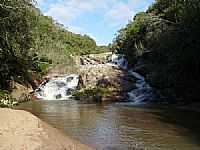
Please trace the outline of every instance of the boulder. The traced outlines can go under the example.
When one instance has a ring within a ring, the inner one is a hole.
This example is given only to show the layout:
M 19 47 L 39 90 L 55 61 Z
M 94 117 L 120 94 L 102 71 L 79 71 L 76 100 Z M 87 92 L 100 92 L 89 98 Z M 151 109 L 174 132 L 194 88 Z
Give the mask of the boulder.
M 135 89 L 135 81 L 134 77 L 129 74 L 128 71 L 121 68 L 115 65 L 107 64 L 100 64 L 96 65 L 81 65 L 79 71 L 80 77 L 81 75 L 82 87 L 83 87 L 79 92 L 75 94 L 78 99 L 83 100 L 103 101 L 117 101 L 124 100 L 126 97 L 126 93 L 130 92 L 134 87 Z
M 116 89 L 116 91 L 124 92 L 128 92 L 135 87 L 135 80 L 132 76 L 131 77 L 127 71 L 120 68 L 116 66 L 114 66 L 103 64 L 105 65 L 92 65 L 90 66 L 86 65 L 81 67 L 80 70 L 80 74 L 82 78 L 83 82 L 83 86 L 84 85 L 87 87 L 92 87 L 96 86 L 105 87 L 112 87 Z
M 31 85 L 30 84 L 25 86 L 25 85 L 20 84 L 14 81 L 12 81 L 11 84 L 11 94 L 10 94 L 12 98 L 18 101 L 19 102 L 27 101 L 31 99 L 31 93 L 35 92 L 34 91 Z

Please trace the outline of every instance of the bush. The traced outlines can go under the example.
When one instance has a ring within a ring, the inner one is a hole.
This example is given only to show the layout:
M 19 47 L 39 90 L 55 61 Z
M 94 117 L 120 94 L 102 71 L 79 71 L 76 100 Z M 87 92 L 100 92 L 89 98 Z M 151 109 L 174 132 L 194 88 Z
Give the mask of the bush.
M 86 101 L 88 98 L 92 98 L 95 102 L 96 101 L 100 102 L 102 98 L 103 97 L 104 97 L 110 94 L 112 92 L 108 89 L 110 88 L 95 87 L 90 87 L 92 88 L 88 88 L 82 89 L 73 93 L 73 95 L 76 99 L 80 99 L 84 98 Z

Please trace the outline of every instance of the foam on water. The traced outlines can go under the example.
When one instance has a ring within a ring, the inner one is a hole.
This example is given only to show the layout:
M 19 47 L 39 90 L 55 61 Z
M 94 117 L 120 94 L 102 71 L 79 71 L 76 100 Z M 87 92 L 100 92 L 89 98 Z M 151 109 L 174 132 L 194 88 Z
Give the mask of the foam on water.
M 155 96 L 152 89 L 149 84 L 145 81 L 144 77 L 137 73 L 132 71 L 130 71 L 130 75 L 131 73 L 136 79 L 136 88 L 132 90 L 132 91 L 128 93 L 129 97 L 129 99 L 134 101 L 135 104 L 142 104 L 148 101 L 152 101 L 155 97 Z
M 71 96 L 72 91 L 76 90 L 78 86 L 79 82 L 79 75 L 73 74 L 69 75 L 66 75 L 55 77 L 45 81 L 40 85 L 36 91 L 36 94 L 37 98 L 45 100 L 66 100 L 70 98 Z M 136 104 L 142 104 L 155 98 L 155 96 L 152 89 L 149 84 L 145 81 L 145 78 L 136 72 L 132 70 L 128 70 L 128 66 L 128 62 L 123 55 L 121 55 L 113 54 L 110 59 L 109 63 L 106 64 L 106 65 L 118 66 L 124 69 L 127 69 L 130 75 L 134 76 L 135 80 L 136 78 L 136 83 L 132 84 L 136 84 L 136 88 L 132 90 L 132 91 L 128 93 L 129 100 L 133 101 Z M 101 64 L 101 65 L 105 65 L 105 64 Z
M 124 57 L 123 55 L 117 54 L 113 54 L 111 57 L 111 63 L 119 66 L 124 69 L 127 69 L 128 67 L 128 62 Z
M 144 104 L 145 102 L 153 100 L 155 97 L 155 96 L 152 89 L 148 83 L 146 82 L 144 77 L 138 73 L 133 71 L 134 70 L 128 70 L 129 74 L 135 77 L 136 79 L 136 88 L 132 90 L 132 91 L 128 93 L 129 100 L 133 101 L 135 105 L 136 104 Z M 121 55 L 113 54 L 111 57 L 111 63 L 119 66 L 124 69 L 128 69 L 128 62 L 123 55 Z
M 37 98 L 45 100 L 65 100 L 69 99 L 70 96 L 71 98 L 71 92 L 76 89 L 79 83 L 79 76 L 74 74 L 70 75 L 65 75 L 57 77 L 52 78 L 49 80 L 45 81 L 40 85 L 36 91 L 36 94 Z

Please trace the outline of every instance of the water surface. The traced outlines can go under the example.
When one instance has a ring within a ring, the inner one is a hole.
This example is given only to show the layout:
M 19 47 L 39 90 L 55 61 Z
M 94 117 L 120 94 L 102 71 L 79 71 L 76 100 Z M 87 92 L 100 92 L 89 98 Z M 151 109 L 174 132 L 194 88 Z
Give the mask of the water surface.
M 99 150 L 133 150 L 136 148 L 150 150 L 200 150 L 200 136 L 199 132 L 200 118 L 198 114 L 186 111 L 179 111 L 168 108 L 144 107 L 134 106 L 131 102 L 123 103 L 97 104 L 86 104 L 73 100 L 67 101 L 35 101 L 22 104 L 16 109 L 24 109 L 29 111 L 36 115 L 40 118 L 74 138 Z

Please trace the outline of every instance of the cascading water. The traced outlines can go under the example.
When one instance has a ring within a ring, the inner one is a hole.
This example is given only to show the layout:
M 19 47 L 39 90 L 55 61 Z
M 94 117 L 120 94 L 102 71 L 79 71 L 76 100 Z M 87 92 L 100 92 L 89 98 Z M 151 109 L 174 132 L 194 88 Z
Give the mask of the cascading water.
M 123 55 L 117 54 L 112 54 L 112 55 L 109 62 L 116 65 L 120 66 L 121 68 L 126 69 L 128 68 L 128 62 L 124 57 Z
M 66 100 L 70 98 L 71 96 L 72 91 L 76 90 L 78 86 L 79 82 L 79 75 L 71 74 L 73 75 L 66 75 L 55 77 L 52 78 L 43 82 L 36 90 L 36 97 L 43 100 Z M 132 90 L 132 91 L 128 93 L 129 100 L 133 101 L 135 105 L 136 104 L 140 104 L 151 100 L 155 97 L 152 89 L 149 85 L 145 80 L 144 77 L 137 73 L 132 70 L 129 70 L 129 74 L 133 76 L 136 80 L 136 88 Z M 110 58 L 109 63 L 103 65 L 107 65 L 118 66 L 124 69 L 128 70 L 128 62 L 123 55 L 121 55 L 113 54 Z
M 79 76 L 74 74 L 75 75 L 71 74 L 73 75 L 65 75 L 57 77 L 52 78 L 49 80 L 43 82 L 36 90 L 36 97 L 43 100 L 67 100 L 70 96 L 71 98 L 71 92 L 76 89 L 79 83 Z
M 134 104 L 142 104 L 146 102 L 146 101 L 150 101 L 154 99 L 155 97 L 155 96 L 152 89 L 149 84 L 145 81 L 144 77 L 139 74 L 138 73 L 133 71 L 134 70 L 129 70 L 129 74 L 135 77 L 136 79 L 136 88 L 132 90 L 132 91 L 128 93 L 129 100 L 134 101 Z M 121 55 L 113 54 L 111 57 L 110 63 L 117 65 L 124 69 L 128 69 L 128 62 L 123 55 Z
M 145 81 L 144 77 L 137 73 L 133 71 L 130 71 L 128 72 L 136 78 L 136 88 L 132 90 L 132 91 L 128 93 L 129 97 L 129 99 L 134 101 L 135 104 L 141 104 L 146 102 L 147 101 L 152 101 L 155 97 L 155 96 L 152 89 L 149 84 Z

